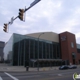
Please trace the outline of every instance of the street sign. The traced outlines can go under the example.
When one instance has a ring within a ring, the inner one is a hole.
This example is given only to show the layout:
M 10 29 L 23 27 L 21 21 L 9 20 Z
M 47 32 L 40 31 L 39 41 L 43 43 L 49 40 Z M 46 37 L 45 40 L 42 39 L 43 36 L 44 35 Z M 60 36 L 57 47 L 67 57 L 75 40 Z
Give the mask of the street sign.
M 30 4 L 30 7 L 34 6 L 34 5 L 40 1 L 42 0 L 36 0 Z
M 32 2 L 28 8 L 26 8 L 24 12 L 26 12 L 28 10 L 40 1 L 42 0 L 36 0 Z

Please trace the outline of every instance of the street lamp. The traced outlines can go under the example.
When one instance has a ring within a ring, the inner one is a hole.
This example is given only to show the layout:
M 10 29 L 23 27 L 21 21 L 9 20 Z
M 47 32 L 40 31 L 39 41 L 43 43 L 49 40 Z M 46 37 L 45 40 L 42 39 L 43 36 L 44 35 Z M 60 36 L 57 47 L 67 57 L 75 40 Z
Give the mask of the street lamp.
M 37 66 L 38 64 L 37 68 L 38 66 L 38 72 L 39 70 L 39 39 L 42 34 L 43 34 L 45 33 L 41 33 L 38 37 L 38 61 L 37 59 L 38 63 Z

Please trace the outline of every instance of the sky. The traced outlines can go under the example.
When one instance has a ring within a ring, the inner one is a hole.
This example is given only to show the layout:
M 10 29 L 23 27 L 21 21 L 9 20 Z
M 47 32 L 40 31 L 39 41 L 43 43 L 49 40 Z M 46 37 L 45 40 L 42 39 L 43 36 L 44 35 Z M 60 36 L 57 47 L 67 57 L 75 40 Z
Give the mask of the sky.
M 20 7 L 21 9 L 25 9 L 25 6 L 27 9 L 34 0 L 0 0 L 0 20 L 1 18 L 0 23 L 0 41 L 4 41 L 7 42 L 13 33 L 24 34 L 22 35 L 27 34 L 41 32 L 54 32 L 59 34 L 59 33 L 67 31 L 72 33 L 75 34 L 76 38 L 76 42 L 80 44 L 80 29 L 79 31 L 80 23 L 80 0 L 42 0 L 30 9 L 27 12 L 26 10 L 25 17 L 25 22 L 21 21 L 17 18 L 13 23 L 13 24 L 8 26 L 8 33 L 5 33 L 3 30 L 4 23 L 6 23 L 10 22 L 12 17 L 14 17 L 14 19 L 17 15 L 18 16 L 19 11 Z

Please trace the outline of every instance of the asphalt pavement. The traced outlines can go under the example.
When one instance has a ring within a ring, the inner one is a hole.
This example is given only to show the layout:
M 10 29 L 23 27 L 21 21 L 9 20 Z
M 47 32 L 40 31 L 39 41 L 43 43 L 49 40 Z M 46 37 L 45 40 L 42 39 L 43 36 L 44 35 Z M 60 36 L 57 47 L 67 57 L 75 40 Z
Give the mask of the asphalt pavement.
M 72 77 L 75 72 L 78 72 L 76 73 L 80 74 L 80 68 L 79 64 L 77 69 L 60 70 L 58 68 L 60 67 L 47 67 L 39 68 L 39 70 L 38 72 L 38 68 L 29 68 L 29 71 L 26 71 L 26 68 L 23 66 L 11 66 L 4 64 L 0 64 L 0 80 L 69 80 L 67 79 L 72 80 L 74 79 Z
M 27 72 L 0 72 L 0 80 L 73 80 L 73 75 L 76 71 L 79 75 L 80 73 L 80 68 L 76 68 L 78 69 L 74 69 L 62 70 L 55 70 L 45 71 L 41 71 L 37 72 L 39 71 L 35 72 L 37 71 Z

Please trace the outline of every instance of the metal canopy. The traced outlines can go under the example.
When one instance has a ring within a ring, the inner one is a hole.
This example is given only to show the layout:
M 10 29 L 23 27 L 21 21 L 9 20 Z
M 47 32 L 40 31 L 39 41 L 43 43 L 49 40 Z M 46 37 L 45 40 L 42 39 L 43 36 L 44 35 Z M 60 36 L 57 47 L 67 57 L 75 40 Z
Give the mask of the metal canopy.
M 30 61 L 34 62 L 41 61 L 62 61 L 62 59 L 31 59 Z

